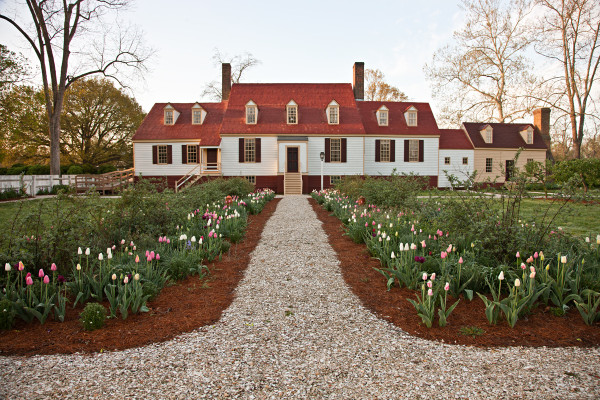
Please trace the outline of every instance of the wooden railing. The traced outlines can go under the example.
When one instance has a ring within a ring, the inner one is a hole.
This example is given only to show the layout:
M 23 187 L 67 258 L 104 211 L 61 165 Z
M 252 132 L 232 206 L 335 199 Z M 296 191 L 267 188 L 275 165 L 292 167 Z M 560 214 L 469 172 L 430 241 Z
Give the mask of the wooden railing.
M 213 163 L 202 163 L 197 165 L 191 170 L 178 180 L 176 181 L 175 188 L 176 193 L 181 190 L 185 187 L 193 184 L 203 176 L 215 175 L 219 175 L 221 172 L 221 167 L 220 163 L 217 162 Z
M 133 168 L 125 170 L 116 171 L 98 175 L 77 175 L 75 179 L 75 187 L 78 192 L 85 192 L 89 190 L 96 190 L 106 194 L 107 190 L 113 193 L 120 190 L 128 184 L 133 182 L 135 173 Z

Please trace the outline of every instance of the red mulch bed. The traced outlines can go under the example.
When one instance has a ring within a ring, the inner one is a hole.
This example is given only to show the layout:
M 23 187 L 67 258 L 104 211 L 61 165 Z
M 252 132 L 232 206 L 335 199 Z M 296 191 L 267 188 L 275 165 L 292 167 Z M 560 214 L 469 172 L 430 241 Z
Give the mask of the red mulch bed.
M 280 199 L 275 199 L 268 203 L 260 214 L 250 216 L 245 238 L 242 242 L 232 245 L 229 253 L 223 255 L 222 260 L 209 264 L 210 276 L 200 281 L 197 276 L 189 277 L 185 280 L 164 288 L 154 301 L 148 303 L 149 313 L 131 314 L 125 321 L 119 317 L 106 321 L 106 325 L 101 329 L 89 332 L 83 330 L 78 319 L 82 306 L 67 310 L 66 321 L 61 323 L 49 319 L 43 326 L 38 323 L 26 324 L 22 321 L 17 322 L 15 329 L 8 331 L 0 331 L 0 355 L 11 355 L 56 354 L 82 352 L 97 352 L 109 350 L 121 350 L 169 340 L 182 333 L 189 332 L 203 326 L 215 323 L 233 300 L 233 294 L 249 263 L 251 253 L 257 245 L 266 222 L 273 213 Z
M 470 302 L 463 298 L 448 319 L 448 325 L 443 328 L 437 327 L 437 318 L 432 328 L 427 328 L 418 316 L 414 307 L 406 299 L 415 297 L 415 291 L 395 286 L 387 291 L 385 278 L 373 268 L 380 268 L 379 260 L 371 258 L 365 244 L 355 244 L 348 236 L 344 236 L 343 224 L 312 199 L 309 200 L 322 223 L 330 244 L 337 253 L 344 279 L 365 306 L 379 317 L 392 323 L 407 332 L 421 338 L 454 344 L 471 345 L 481 347 L 505 346 L 558 347 L 568 346 L 589 347 L 600 345 L 600 323 L 590 327 L 585 325 L 577 309 L 571 309 L 564 317 L 557 317 L 551 314 L 548 309 L 537 308 L 527 319 L 520 319 L 513 329 L 504 321 L 495 326 L 490 326 L 485 316 L 485 307 L 479 297 Z M 477 326 L 485 331 L 484 335 L 473 337 L 460 334 L 459 329 L 464 326 Z M 453 300 L 448 299 L 448 305 L 453 304 Z

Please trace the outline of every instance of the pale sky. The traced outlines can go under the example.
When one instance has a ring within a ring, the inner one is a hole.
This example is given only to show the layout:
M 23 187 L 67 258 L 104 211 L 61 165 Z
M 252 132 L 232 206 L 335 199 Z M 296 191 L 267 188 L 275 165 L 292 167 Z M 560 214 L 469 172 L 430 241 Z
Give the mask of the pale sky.
M 205 100 L 201 96 L 204 85 L 213 80 L 220 81 L 220 66 L 215 66 L 212 59 L 215 48 L 230 56 L 247 52 L 251 53 L 262 63 L 249 70 L 243 78 L 244 82 L 276 83 L 281 82 L 316 83 L 352 83 L 352 66 L 355 61 L 365 61 L 365 68 L 379 68 L 386 76 L 386 81 L 406 93 L 411 100 L 432 102 L 431 90 L 424 76 L 423 67 L 430 59 L 437 48 L 451 41 L 452 32 L 463 24 L 463 12 L 459 6 L 459 0 L 411 1 L 380 1 L 373 5 L 363 1 L 307 1 L 292 2 L 270 1 L 244 1 L 139 0 L 126 12 L 121 13 L 120 19 L 135 25 L 143 32 L 145 43 L 156 51 L 143 81 L 132 82 L 132 94 L 147 112 L 155 102 L 191 102 Z M 8 46 L 10 50 L 23 53 L 28 56 L 26 44 L 8 23 L 0 20 L 0 42 Z M 10 0 L 0 1 L 0 8 L 15 7 Z

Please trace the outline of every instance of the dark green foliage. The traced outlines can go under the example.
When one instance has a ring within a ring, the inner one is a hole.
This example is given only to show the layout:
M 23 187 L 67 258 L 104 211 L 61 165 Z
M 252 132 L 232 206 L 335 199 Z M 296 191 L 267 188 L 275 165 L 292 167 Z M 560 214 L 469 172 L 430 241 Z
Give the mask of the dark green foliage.
M 84 329 L 88 331 L 92 331 L 103 327 L 106 319 L 106 309 L 101 304 L 97 303 L 88 303 L 80 315 L 80 321 Z
M 15 311 L 14 311 L 12 302 L 8 299 L 5 298 L 0 301 L 0 330 L 10 330 L 13 326 L 15 315 Z
M 165 259 L 166 269 L 170 278 L 174 280 L 180 280 L 184 279 L 188 276 L 198 274 L 201 278 L 208 272 L 208 268 L 202 264 L 204 254 L 200 252 L 178 251 L 174 251 Z
M 83 168 L 79 166 L 75 165 L 71 165 L 66 172 L 67 175 L 74 175 L 83 174 L 84 172 Z
M 26 173 L 28 175 L 46 175 L 50 174 L 50 166 L 48 165 L 43 165 L 37 164 L 28 167 Z

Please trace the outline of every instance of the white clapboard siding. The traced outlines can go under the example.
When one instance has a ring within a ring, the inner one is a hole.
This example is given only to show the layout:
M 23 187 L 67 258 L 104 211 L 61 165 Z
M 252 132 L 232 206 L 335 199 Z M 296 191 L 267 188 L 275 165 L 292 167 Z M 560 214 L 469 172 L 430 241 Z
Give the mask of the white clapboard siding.
M 442 187 L 446 188 L 451 187 L 450 183 L 445 172 L 446 171 L 448 175 L 453 175 L 463 182 L 474 172 L 474 150 L 442 149 L 439 152 L 439 168 L 438 187 Z M 450 157 L 450 165 L 445 164 L 445 158 Z M 468 158 L 468 164 L 463 164 L 463 158 Z
M 408 174 L 413 173 L 417 175 L 430 176 L 438 176 L 438 147 L 439 141 L 437 137 L 433 138 L 422 138 L 416 137 L 412 139 L 424 140 L 424 153 L 423 162 L 404 162 L 404 140 L 409 140 L 409 138 L 393 138 L 371 137 L 365 137 L 365 175 L 378 176 L 378 175 L 387 176 L 391 175 L 394 169 L 399 174 L 405 173 Z M 375 162 L 375 144 L 377 139 L 391 139 L 395 140 L 395 162 Z
M 363 174 L 363 137 L 347 137 L 347 145 L 346 150 L 347 162 L 343 163 L 324 163 L 324 175 L 352 175 Z M 325 137 L 309 137 L 308 146 L 308 171 L 309 175 L 320 175 L 321 169 L 320 153 L 325 151 Z M 331 136 L 335 138 L 340 136 Z
M 221 144 L 221 156 L 222 174 L 226 176 L 270 176 L 277 175 L 277 164 L 278 160 L 277 147 L 277 137 L 261 137 L 261 163 L 239 163 L 239 137 L 222 137 Z
M 182 145 L 198 145 L 198 142 L 157 142 L 153 143 L 141 142 L 136 142 L 134 145 L 134 166 L 136 175 L 142 174 L 142 176 L 180 176 L 185 175 L 193 169 L 198 164 L 182 164 Z M 172 164 L 152 164 L 152 145 L 172 145 Z
M 278 142 L 279 156 L 279 162 L 278 173 L 286 173 L 286 153 L 287 155 L 286 147 L 299 147 L 299 172 L 303 173 L 307 173 L 307 142 L 302 142 L 282 141 Z

